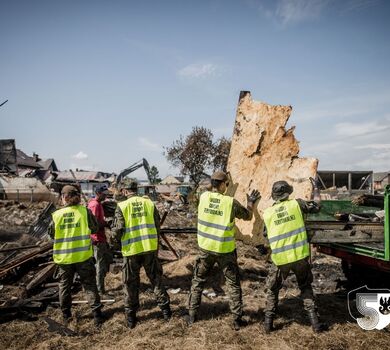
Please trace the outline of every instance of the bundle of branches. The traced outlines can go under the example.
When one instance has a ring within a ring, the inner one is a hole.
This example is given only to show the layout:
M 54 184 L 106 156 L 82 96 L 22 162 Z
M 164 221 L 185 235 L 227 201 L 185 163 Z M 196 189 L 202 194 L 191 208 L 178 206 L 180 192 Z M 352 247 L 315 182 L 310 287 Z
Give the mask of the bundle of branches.
M 352 201 L 353 204 L 361 206 L 368 206 L 377 207 L 383 209 L 384 205 L 384 195 L 377 195 L 363 194 L 354 198 Z

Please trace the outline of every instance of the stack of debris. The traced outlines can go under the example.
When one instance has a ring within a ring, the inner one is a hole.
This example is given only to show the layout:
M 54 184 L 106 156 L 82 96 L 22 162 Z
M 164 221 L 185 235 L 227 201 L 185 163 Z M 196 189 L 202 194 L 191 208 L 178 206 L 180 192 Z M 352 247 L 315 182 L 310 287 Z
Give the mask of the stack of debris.
M 43 309 L 47 302 L 58 299 L 58 292 L 57 283 L 53 283 L 53 277 L 55 270 L 55 266 L 52 260 L 52 243 L 48 240 L 47 231 L 51 214 L 55 209 L 54 204 L 42 202 L 31 204 L 18 203 L 7 201 L 0 201 L 1 219 L 2 228 L 0 232 L 0 313 L 3 317 L 7 318 L 22 314 L 28 314 L 34 311 Z

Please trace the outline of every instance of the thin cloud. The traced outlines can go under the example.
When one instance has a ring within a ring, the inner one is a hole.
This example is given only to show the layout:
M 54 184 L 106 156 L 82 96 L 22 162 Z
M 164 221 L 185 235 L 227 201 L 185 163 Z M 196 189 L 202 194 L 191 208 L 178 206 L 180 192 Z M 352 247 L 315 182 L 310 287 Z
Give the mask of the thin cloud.
M 184 78 L 197 79 L 204 79 L 213 76 L 217 75 L 218 69 L 218 67 L 214 64 L 210 63 L 206 63 L 204 64 L 191 64 L 184 67 L 179 70 L 178 73 L 179 76 Z
M 385 152 L 387 153 L 383 153 L 370 155 L 354 163 L 354 166 L 358 168 L 370 169 L 376 172 L 384 171 L 388 171 L 390 168 L 389 166 L 390 162 L 390 156 L 389 152 Z
M 376 121 L 371 122 L 360 122 L 356 123 L 346 122 L 336 124 L 334 128 L 337 135 L 340 136 L 347 137 L 360 136 L 379 133 L 389 129 L 390 125 L 382 124 Z
M 379 118 L 390 121 L 390 115 L 379 112 L 382 108 L 388 110 L 388 102 L 390 99 L 390 91 L 387 90 L 378 92 L 376 91 L 369 94 L 344 95 L 342 98 L 338 97 L 331 99 L 329 99 L 315 105 L 309 106 L 303 109 L 295 108 L 293 116 L 294 120 L 302 122 L 305 121 L 319 119 L 344 118 L 357 117 L 365 115 L 373 115 L 384 114 Z
M 349 0 L 346 4 L 346 5 L 343 11 L 342 12 L 344 13 L 362 10 L 363 9 L 374 6 L 383 1 L 381 0 Z
M 337 134 L 334 130 L 326 138 L 328 142 L 325 142 L 323 137 L 320 142 L 310 142 L 306 145 L 302 143 L 302 153 L 306 156 L 314 156 L 320 160 L 320 169 L 335 170 L 362 170 L 385 171 L 389 168 L 390 160 L 390 144 L 387 138 L 389 126 L 385 125 L 382 129 L 380 121 L 375 121 L 356 123 L 340 123 L 335 127 L 342 128 Z
M 88 155 L 82 151 L 79 151 L 78 153 L 71 156 L 71 158 L 78 160 L 84 160 L 88 159 Z
M 341 2 L 336 0 L 279 0 L 272 2 L 267 2 L 263 0 L 246 0 L 245 3 L 250 7 L 255 9 L 267 18 L 273 19 L 285 26 L 292 24 L 303 22 L 312 21 L 321 17 L 325 11 L 331 9 L 331 7 L 338 9 L 339 13 L 344 14 L 360 11 L 377 5 L 384 0 L 350 0 Z
M 144 137 L 140 137 L 139 136 L 138 141 L 141 145 L 143 147 L 149 150 L 154 151 L 158 151 L 158 152 L 162 150 L 162 147 L 158 144 L 151 141 Z
M 318 18 L 329 3 L 329 1 L 323 0 L 281 0 L 278 4 L 275 13 L 275 15 L 281 19 L 283 24 L 295 23 L 314 19 Z
M 340 151 L 339 150 L 346 145 L 342 142 L 338 141 L 333 141 L 335 142 L 330 142 L 319 144 L 310 144 L 306 147 L 305 148 L 305 154 L 311 155 L 312 156 L 316 156 L 324 154 L 329 154 L 329 152 L 335 153 Z
M 390 144 L 366 144 L 368 145 L 364 145 L 356 146 L 355 149 L 364 149 L 381 150 L 390 150 Z

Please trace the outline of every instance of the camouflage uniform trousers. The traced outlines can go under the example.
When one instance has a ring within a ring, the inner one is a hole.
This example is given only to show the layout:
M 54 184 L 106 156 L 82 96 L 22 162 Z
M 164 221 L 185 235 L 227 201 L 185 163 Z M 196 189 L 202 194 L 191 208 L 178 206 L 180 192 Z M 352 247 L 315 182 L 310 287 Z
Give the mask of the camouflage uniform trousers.
M 63 313 L 70 313 L 72 303 L 71 290 L 71 286 L 72 288 L 75 272 L 80 276 L 80 280 L 87 297 L 88 303 L 90 304 L 92 311 L 96 311 L 102 307 L 96 284 L 96 275 L 95 266 L 92 258 L 91 258 L 83 262 L 71 264 L 57 264 L 59 270 L 58 275 L 60 280 L 59 285 L 59 296 L 60 306 Z
M 108 245 L 108 243 L 102 242 L 98 242 L 93 244 L 94 257 L 96 262 L 96 280 L 97 286 L 99 293 L 104 294 L 105 292 L 105 282 L 104 284 L 105 277 L 109 270 L 109 267 L 112 261 L 112 255 Z
M 223 273 L 225 278 L 228 291 L 230 310 L 234 318 L 241 318 L 243 306 L 242 299 L 242 292 L 240 282 L 240 277 L 237 259 L 237 255 L 236 251 L 229 253 L 217 254 L 201 250 L 196 260 L 189 299 L 189 314 L 196 315 L 201 303 L 201 297 L 207 277 L 216 262 Z
M 170 303 L 170 299 L 162 282 L 163 272 L 161 264 L 157 256 L 157 251 L 154 251 L 143 254 L 139 254 L 131 256 L 124 256 L 123 259 L 122 275 L 124 286 L 125 301 L 124 299 L 125 312 L 127 315 L 136 313 L 139 308 L 140 271 L 141 267 L 144 267 L 147 276 L 152 286 L 159 307 L 162 310 L 169 308 Z
M 295 262 L 280 266 L 273 264 L 270 267 L 266 282 L 266 298 L 265 315 L 274 317 L 278 304 L 279 289 L 281 289 L 283 281 L 286 279 L 290 271 L 293 271 L 297 279 L 298 285 L 301 291 L 300 298 L 302 299 L 305 311 L 315 310 L 315 304 L 313 291 L 311 285 L 313 281 L 313 277 L 310 264 L 307 258 Z

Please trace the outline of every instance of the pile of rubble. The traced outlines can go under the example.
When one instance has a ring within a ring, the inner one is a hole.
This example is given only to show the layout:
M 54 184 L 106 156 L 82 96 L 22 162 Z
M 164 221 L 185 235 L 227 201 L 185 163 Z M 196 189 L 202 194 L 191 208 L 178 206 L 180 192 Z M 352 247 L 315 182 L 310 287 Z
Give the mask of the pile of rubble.
M 56 300 L 58 296 L 58 288 L 49 292 L 51 299 L 43 287 L 43 283 L 53 283 L 53 276 L 55 269 L 51 256 L 52 243 L 48 240 L 47 230 L 50 219 L 50 215 L 55 209 L 52 203 L 45 202 L 25 203 L 20 203 L 12 201 L 0 201 L 0 218 L 1 222 L 0 239 L 0 278 L 1 282 L 0 303 L 1 316 L 7 317 L 23 315 L 33 310 L 44 309 L 44 300 Z
M 55 206 L 48 202 L 21 203 L 14 201 L 0 201 L 0 308 L 1 318 L 8 319 L 14 317 L 26 316 L 30 317 L 34 313 L 43 311 L 50 304 L 58 302 L 58 283 L 56 277 L 56 267 L 52 260 L 52 243 L 47 234 L 48 226 L 51 220 L 51 213 L 55 210 Z M 190 211 L 188 207 L 179 203 L 169 204 L 158 202 L 157 207 L 163 220 L 163 233 L 178 233 L 188 231 L 189 227 L 193 231 L 196 215 Z M 163 234 L 159 252 L 160 259 L 164 261 L 176 261 L 179 256 L 183 256 L 187 253 L 183 251 L 176 252 L 175 248 L 176 238 L 167 239 Z M 110 270 L 116 272 L 121 264 L 120 252 L 116 251 L 114 255 L 114 263 Z M 81 286 L 76 283 L 74 290 L 79 290 Z M 170 241 L 174 242 L 172 247 Z
M 20 238 L 19 234 L 28 233 L 30 226 L 34 225 L 34 224 L 41 213 L 49 204 L 49 202 L 35 202 L 31 203 L 25 202 L 19 202 L 11 200 L 0 200 L 0 241 L 5 241 L 3 235 L 7 235 L 7 240 L 16 240 Z

